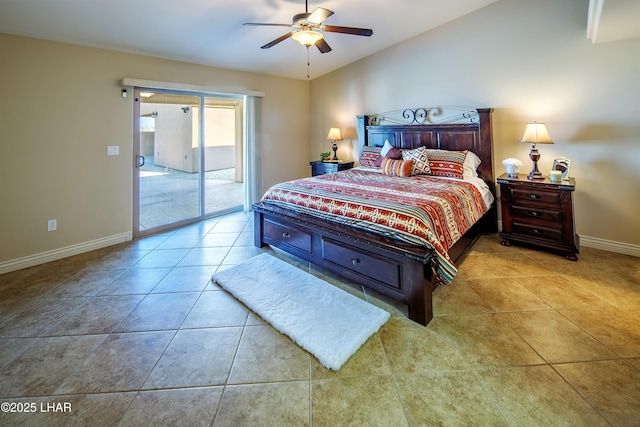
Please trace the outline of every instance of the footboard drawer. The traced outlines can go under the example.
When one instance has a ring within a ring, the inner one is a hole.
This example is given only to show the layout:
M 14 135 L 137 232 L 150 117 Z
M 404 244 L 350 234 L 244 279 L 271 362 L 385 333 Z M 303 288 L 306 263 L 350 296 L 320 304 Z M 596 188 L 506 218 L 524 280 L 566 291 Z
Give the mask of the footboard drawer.
M 264 218 L 264 237 L 283 243 L 308 253 L 312 253 L 312 235 L 308 232 Z
M 384 284 L 395 289 L 401 289 L 401 263 L 390 259 L 383 259 L 374 257 L 360 252 L 355 248 L 350 247 L 331 240 L 322 238 L 322 255 L 323 261 L 338 265 L 370 280 Z

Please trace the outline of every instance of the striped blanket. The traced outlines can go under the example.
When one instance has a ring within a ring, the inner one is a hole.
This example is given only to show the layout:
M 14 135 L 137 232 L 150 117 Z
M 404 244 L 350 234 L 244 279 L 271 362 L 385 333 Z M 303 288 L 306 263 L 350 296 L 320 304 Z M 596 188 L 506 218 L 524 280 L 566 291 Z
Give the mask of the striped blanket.
M 448 254 L 449 249 L 487 210 L 479 190 L 471 183 L 461 180 L 446 179 L 422 175 L 408 177 L 396 177 L 355 169 L 334 174 L 296 180 L 274 185 L 262 198 L 263 202 L 368 231 L 412 244 L 434 249 L 436 256 L 433 266 L 437 279 L 442 283 L 449 283 L 458 271 Z

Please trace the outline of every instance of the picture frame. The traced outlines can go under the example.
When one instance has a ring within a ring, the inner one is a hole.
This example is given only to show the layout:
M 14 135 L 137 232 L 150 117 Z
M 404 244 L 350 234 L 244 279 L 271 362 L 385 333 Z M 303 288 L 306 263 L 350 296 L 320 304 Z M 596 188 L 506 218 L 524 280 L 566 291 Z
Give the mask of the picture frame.
M 558 158 L 554 159 L 552 171 L 553 170 L 561 171 L 562 175 L 562 180 L 567 180 L 569 179 L 569 175 L 571 163 L 570 159 L 563 157 Z

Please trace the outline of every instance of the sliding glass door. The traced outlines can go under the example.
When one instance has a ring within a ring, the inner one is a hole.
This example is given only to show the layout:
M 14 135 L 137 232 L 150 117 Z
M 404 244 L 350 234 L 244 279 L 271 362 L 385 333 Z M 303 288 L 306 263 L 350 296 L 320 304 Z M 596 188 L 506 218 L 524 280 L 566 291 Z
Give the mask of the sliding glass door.
M 243 186 L 244 178 L 243 113 L 243 100 L 208 97 L 204 97 L 204 116 L 202 120 L 204 124 L 203 134 L 204 156 L 204 201 L 203 206 L 205 215 L 214 214 L 238 207 L 243 205 L 244 197 Z
M 243 100 L 234 98 L 212 97 L 189 93 L 135 89 L 135 120 L 136 134 L 134 140 L 135 167 L 134 180 L 134 237 L 167 229 L 221 213 L 242 209 L 244 197 L 243 168 Z

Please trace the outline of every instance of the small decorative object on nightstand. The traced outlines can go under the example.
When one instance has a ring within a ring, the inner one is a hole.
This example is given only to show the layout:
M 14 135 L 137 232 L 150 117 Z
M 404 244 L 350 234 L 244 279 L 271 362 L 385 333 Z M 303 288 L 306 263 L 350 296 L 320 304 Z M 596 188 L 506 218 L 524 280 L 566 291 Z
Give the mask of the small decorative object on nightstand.
M 310 161 L 312 176 L 331 174 L 335 173 L 339 171 L 347 170 L 353 168 L 355 162 L 331 161 L 324 162 L 320 161 Z
M 534 123 L 527 123 L 526 129 L 521 141 L 524 143 L 531 143 L 532 147 L 529 156 L 533 163 L 532 170 L 528 176 L 528 179 L 533 180 L 540 180 L 545 179 L 539 171 L 537 163 L 540 158 L 540 154 L 536 148 L 536 144 L 554 144 L 550 137 L 544 123 L 532 122 Z
M 569 174 L 571 163 L 570 159 L 563 157 L 559 157 L 561 158 L 554 159 L 552 170 L 561 172 L 561 179 L 565 181 L 569 179 Z
M 508 176 L 512 178 L 518 176 L 519 171 L 519 167 L 522 166 L 522 162 L 520 160 L 513 158 L 508 158 L 502 161 L 503 166 L 505 166 Z
M 579 236 L 575 233 L 573 203 L 573 193 L 575 189 L 575 181 L 572 177 L 568 181 L 552 182 L 547 178 L 540 180 L 533 181 L 521 178 L 512 178 L 503 173 L 497 180 L 501 193 L 502 231 L 500 235 L 503 245 L 509 246 L 513 241 L 540 246 L 559 251 L 564 253 L 565 258 L 576 261 L 579 250 Z
M 332 149 L 334 154 L 331 160 L 336 161 L 338 160 L 337 155 L 337 146 L 336 141 L 342 140 L 342 135 L 341 137 L 340 129 L 336 128 L 331 128 L 327 137 L 327 139 L 332 141 Z

